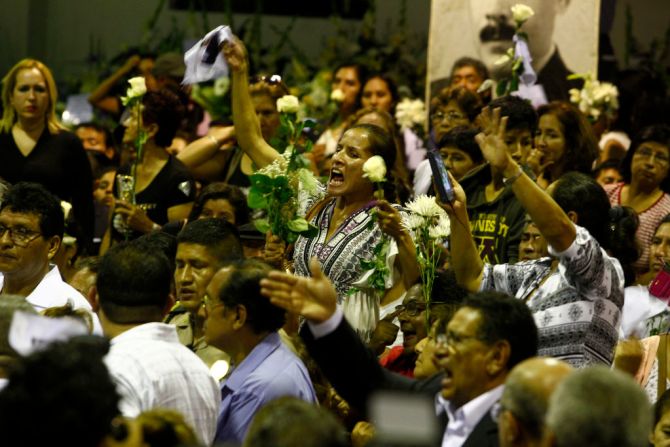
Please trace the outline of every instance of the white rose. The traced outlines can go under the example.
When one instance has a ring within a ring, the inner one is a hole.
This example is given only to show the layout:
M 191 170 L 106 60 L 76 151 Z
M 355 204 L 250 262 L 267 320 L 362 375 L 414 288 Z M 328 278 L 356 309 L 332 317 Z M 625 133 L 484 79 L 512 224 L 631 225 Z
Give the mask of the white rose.
M 141 77 L 134 77 L 128 80 L 130 86 L 128 89 L 126 94 L 129 99 L 144 95 L 147 91 L 145 80 L 145 78 L 140 76 Z
M 522 24 L 535 14 L 534 13 L 533 9 L 526 5 L 522 4 L 514 4 L 511 8 L 513 19 L 518 25 Z
M 277 108 L 278 112 L 283 113 L 297 113 L 299 109 L 299 102 L 298 98 L 292 95 L 285 95 L 277 100 Z
M 363 177 L 368 178 L 372 182 L 377 183 L 385 181 L 386 171 L 387 173 L 386 166 L 384 159 L 380 155 L 376 155 L 371 157 L 364 163 L 363 168 Z
M 339 89 L 336 89 L 331 92 L 330 98 L 331 100 L 339 103 L 344 101 L 345 97 L 345 95 L 343 91 Z

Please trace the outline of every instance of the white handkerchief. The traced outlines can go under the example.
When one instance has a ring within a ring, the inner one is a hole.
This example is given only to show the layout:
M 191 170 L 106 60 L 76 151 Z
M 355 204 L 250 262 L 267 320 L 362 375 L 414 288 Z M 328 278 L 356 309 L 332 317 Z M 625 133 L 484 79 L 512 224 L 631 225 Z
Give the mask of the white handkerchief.
M 81 321 L 72 317 L 51 318 L 19 311 L 15 311 L 13 317 L 9 333 L 9 343 L 21 356 L 26 356 L 34 352 L 44 348 L 49 344 L 55 341 L 63 341 L 76 336 L 83 335 L 88 335 L 88 330 L 85 324 Z
M 216 79 L 222 77 L 228 76 L 229 70 L 226 62 L 219 50 L 220 44 L 226 40 L 232 40 L 233 34 L 229 27 L 221 25 L 209 32 L 204 38 L 199 41 L 185 53 L 184 60 L 186 67 L 185 73 L 182 84 L 192 84 Z

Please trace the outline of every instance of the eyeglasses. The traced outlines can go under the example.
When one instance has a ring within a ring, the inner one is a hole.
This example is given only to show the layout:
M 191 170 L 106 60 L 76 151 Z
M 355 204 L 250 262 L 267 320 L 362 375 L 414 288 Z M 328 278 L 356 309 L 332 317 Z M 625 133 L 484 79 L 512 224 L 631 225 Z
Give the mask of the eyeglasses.
M 215 303 L 213 301 L 209 296 L 210 295 L 206 294 L 203 297 L 202 301 L 202 305 L 208 313 L 212 311 L 215 308 L 224 306 L 225 304 L 221 302 Z
M 436 338 L 436 342 L 438 346 L 447 347 L 451 347 L 453 348 L 458 345 L 462 345 L 465 341 L 470 340 L 481 340 L 481 337 L 477 336 L 473 336 L 461 335 L 455 333 L 451 331 L 448 331 L 445 333 L 438 334 Z
M 24 247 L 41 235 L 41 232 L 30 230 L 24 227 L 19 226 L 17 227 L 9 227 L 0 223 L 0 239 L 4 236 L 6 232 L 9 232 L 9 238 L 15 245 Z
M 404 312 L 413 317 L 416 316 L 426 309 L 425 304 L 415 301 L 410 301 L 404 305 L 400 305 L 396 306 L 396 310 Z
M 646 147 L 642 147 L 637 150 L 633 155 L 641 158 L 645 158 L 655 160 L 657 165 L 668 165 L 670 162 L 670 158 L 665 154 L 661 152 L 655 152 L 650 148 Z
M 439 111 L 441 112 L 436 112 L 431 115 L 431 120 L 435 122 L 441 122 L 443 121 L 452 122 L 460 120 L 468 120 L 465 116 L 459 113 L 454 111 L 443 112 Z

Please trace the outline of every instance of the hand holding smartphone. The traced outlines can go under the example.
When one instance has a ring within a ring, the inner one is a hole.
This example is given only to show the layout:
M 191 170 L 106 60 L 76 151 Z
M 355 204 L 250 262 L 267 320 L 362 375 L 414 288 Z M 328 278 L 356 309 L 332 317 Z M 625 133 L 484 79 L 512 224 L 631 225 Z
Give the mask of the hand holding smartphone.
M 455 194 L 441 155 L 436 150 L 429 150 L 427 155 L 431 168 L 434 181 L 440 201 L 444 203 L 453 203 L 455 199 Z

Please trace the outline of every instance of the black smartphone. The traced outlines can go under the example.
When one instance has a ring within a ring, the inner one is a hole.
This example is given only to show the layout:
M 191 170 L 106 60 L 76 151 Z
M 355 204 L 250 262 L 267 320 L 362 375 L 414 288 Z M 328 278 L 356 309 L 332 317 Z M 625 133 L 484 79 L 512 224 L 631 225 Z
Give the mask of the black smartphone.
M 427 155 L 432 171 L 434 181 L 440 200 L 445 203 L 451 203 L 455 200 L 455 196 L 453 188 L 445 167 L 443 160 L 439 152 L 432 150 L 428 150 Z
M 207 43 L 201 60 L 203 64 L 213 65 L 219 53 L 219 49 L 220 41 L 218 32 L 215 32 Z

